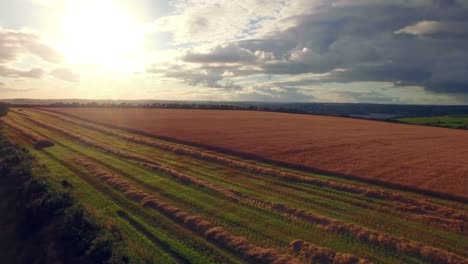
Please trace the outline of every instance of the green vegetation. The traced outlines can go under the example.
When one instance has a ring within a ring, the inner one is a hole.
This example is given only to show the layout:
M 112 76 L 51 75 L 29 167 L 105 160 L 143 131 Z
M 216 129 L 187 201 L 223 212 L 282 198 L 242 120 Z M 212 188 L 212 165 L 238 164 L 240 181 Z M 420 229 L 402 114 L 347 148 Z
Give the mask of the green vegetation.
M 468 116 L 441 116 L 439 117 L 428 117 L 406 118 L 402 118 L 397 120 L 399 121 L 410 124 L 425 125 L 443 127 L 451 128 L 464 129 L 468 129 Z
M 27 150 L 9 142 L 1 135 L 0 140 L 0 211 L 1 217 L 0 222 L 3 228 L 0 234 L 0 254 L 3 263 L 125 263 L 126 256 L 122 255 L 118 248 L 119 239 L 118 234 L 114 234 L 100 226 L 97 220 L 88 215 L 85 211 L 70 194 L 68 190 L 72 185 L 66 180 L 55 182 L 51 182 L 52 175 L 29 154 Z
M 58 215 L 56 222 L 66 222 L 73 228 L 65 234 L 85 234 L 84 238 L 75 239 L 87 258 L 117 262 L 124 261 L 131 263 L 272 263 L 282 258 L 287 263 L 308 262 L 327 259 L 325 263 L 333 263 L 333 253 L 352 264 L 357 262 L 349 254 L 378 263 L 422 263 L 439 262 L 454 263 L 467 256 L 466 205 L 395 190 L 391 190 L 354 181 L 307 173 L 214 153 L 230 160 L 239 161 L 275 171 L 269 174 L 193 156 L 132 141 L 35 110 L 11 111 L 7 118 L 54 142 L 55 146 L 38 150 L 34 149 L 32 140 L 6 126 L 3 131 L 8 138 L 26 147 L 40 164 L 44 164 L 50 172 L 38 179 L 57 190 L 50 204 L 68 208 L 54 211 L 57 206 L 45 206 Z M 205 150 L 159 140 L 144 138 L 155 141 L 206 153 Z M 45 168 L 31 161 L 34 174 L 42 175 Z M 281 177 L 285 172 L 304 177 L 310 181 Z M 23 200 L 13 195 L 22 204 L 29 204 L 30 200 Z M 80 226 L 92 233 L 76 232 Z M 84 209 L 74 206 L 77 199 Z M 112 130 L 131 136 L 128 132 Z M 403 243 L 399 237 L 407 239 Z M 9 170 L 16 167 L 8 165 Z
M 4 103 L 1 103 L 0 101 L 0 117 L 5 116 L 7 114 L 8 110 L 8 105 Z

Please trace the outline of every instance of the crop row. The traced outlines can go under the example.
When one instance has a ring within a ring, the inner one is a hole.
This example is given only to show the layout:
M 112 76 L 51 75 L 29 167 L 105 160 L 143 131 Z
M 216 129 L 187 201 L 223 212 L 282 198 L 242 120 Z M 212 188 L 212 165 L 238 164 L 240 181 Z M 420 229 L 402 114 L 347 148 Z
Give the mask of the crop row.
M 227 189 L 215 188 L 210 187 L 216 185 L 194 178 L 189 175 L 150 164 L 143 164 L 149 167 L 170 175 L 174 176 L 178 179 L 187 183 L 203 186 L 216 191 L 226 196 L 232 200 L 239 201 L 269 209 L 292 218 L 293 219 L 298 219 L 315 224 L 320 228 L 324 230 L 340 234 L 347 234 L 360 241 L 388 248 L 403 253 L 429 260 L 433 259 L 442 260 L 446 263 L 458 263 L 466 260 L 462 257 L 442 249 L 428 246 L 418 242 L 392 236 L 388 234 L 376 231 L 356 225 L 346 223 L 284 204 L 280 203 L 274 203 L 255 198 L 238 192 Z
M 110 217 L 115 217 L 115 213 L 126 222 L 123 226 L 118 225 L 118 228 L 127 229 L 129 224 L 134 229 L 130 229 L 125 240 L 132 248 L 137 247 L 139 252 L 146 256 L 148 252 L 152 256 L 160 254 L 161 250 L 164 254 L 169 254 L 171 257 L 179 260 L 186 259 L 191 261 L 181 261 L 177 263 L 239 263 L 233 257 L 226 254 L 225 250 L 217 248 L 212 244 L 197 236 L 193 236 L 193 233 L 179 225 L 175 222 L 134 203 L 129 198 L 119 191 L 86 170 L 81 166 L 74 164 L 73 159 L 77 157 L 93 159 L 82 152 L 73 150 L 65 145 L 57 144 L 57 147 L 39 153 L 42 162 L 46 160 L 61 167 L 60 171 L 66 171 L 62 176 L 69 181 L 73 181 L 74 192 L 80 192 L 81 198 L 83 189 L 89 190 L 84 197 L 91 206 L 98 206 L 98 208 L 108 208 L 109 205 L 114 205 L 115 210 L 106 210 L 106 213 L 110 213 Z M 97 195 L 91 198 L 89 191 L 93 192 Z M 170 263 L 166 261 L 156 261 L 155 263 Z M 144 263 L 153 263 L 149 259 Z M 134 221 L 129 221 L 129 217 Z M 63 156 L 62 153 L 68 153 Z M 142 240 L 143 237 L 147 238 Z
M 93 140 L 57 126 L 34 119 L 28 119 L 46 128 L 51 128 L 67 135 L 89 145 L 93 146 L 122 157 L 136 160 L 141 162 L 145 165 L 164 173 L 174 176 L 181 181 L 205 187 L 220 193 L 233 200 L 242 198 L 242 202 L 247 202 L 272 209 L 278 212 L 321 225 L 326 231 L 344 232 L 361 240 L 369 243 L 392 248 L 404 253 L 420 257 L 430 261 L 441 261 L 449 263 L 466 263 L 466 259 L 440 249 L 429 247 L 417 242 L 396 238 L 374 231 L 340 222 L 314 214 L 292 207 L 282 204 L 266 202 L 261 200 L 244 195 L 237 191 L 204 181 L 186 174 L 168 168 L 161 165 L 155 164 L 152 160 L 142 156 L 112 148 L 105 144 L 102 144 Z M 414 206 L 415 210 L 421 210 L 419 206 Z M 401 206 L 407 206 L 405 203 Z
M 43 137 L 31 130 L 14 122 L 7 118 L 4 118 L 0 120 L 2 121 L 2 122 L 21 134 L 30 140 L 34 143 L 33 147 L 38 150 L 49 147 L 53 146 L 55 144 L 51 141 Z
M 296 181 L 361 195 L 367 197 L 395 202 L 397 206 L 395 208 L 404 212 L 409 212 L 420 215 L 420 218 L 428 220 L 432 219 L 436 222 L 444 223 L 449 226 L 459 226 L 461 222 L 468 221 L 468 215 L 452 208 L 436 204 L 420 199 L 409 197 L 404 195 L 376 189 L 322 179 L 303 176 L 295 173 L 280 171 L 276 169 L 264 167 L 236 160 L 220 155 L 207 153 L 195 149 L 187 148 L 173 144 L 163 142 L 146 137 L 131 135 L 124 133 L 85 121 L 79 120 L 48 111 L 41 111 L 68 122 L 93 129 L 109 135 L 116 136 L 126 140 L 172 152 L 176 154 L 188 156 L 199 159 L 250 172 L 268 175 L 292 181 Z
M 350 254 L 345 254 L 337 252 L 328 248 L 319 247 L 309 242 L 302 240 L 296 240 L 290 243 L 290 247 L 295 254 L 300 256 L 309 263 L 337 264 L 370 264 L 369 260 L 362 259 Z
M 74 133 L 65 129 L 37 120 L 30 120 L 42 125 L 57 130 L 83 142 L 99 148 L 108 152 L 127 158 L 137 160 L 152 168 L 171 175 L 183 181 L 202 186 L 220 193 L 231 199 L 236 199 L 263 207 L 268 208 L 280 213 L 309 222 L 316 224 L 324 230 L 348 234 L 360 241 L 393 249 L 403 253 L 413 255 L 431 261 L 435 259 L 449 263 L 460 263 L 465 260 L 464 258 L 439 248 L 430 247 L 418 242 L 408 240 L 401 238 L 397 238 L 390 235 L 355 225 L 346 223 L 292 207 L 284 204 L 272 203 L 243 195 L 238 192 L 231 190 L 194 178 L 189 175 L 169 169 L 161 165 L 155 164 L 149 159 L 135 154 L 113 149 L 108 146 Z M 307 179 L 315 180 L 313 178 L 303 177 Z
M 160 200 L 154 196 L 136 187 L 131 183 L 119 176 L 105 170 L 101 168 L 92 162 L 84 159 L 76 158 L 75 163 L 85 168 L 91 173 L 116 189 L 124 193 L 130 199 L 141 204 L 146 207 L 154 209 L 158 211 L 177 222 L 182 224 L 187 228 L 220 245 L 242 255 L 245 259 L 259 263 L 290 264 L 300 263 L 299 261 L 290 256 L 281 254 L 275 250 L 270 248 L 264 248 L 253 244 L 243 237 L 233 235 L 220 226 L 216 226 L 199 216 L 190 214 L 171 204 Z
M 167 168 L 161 165 L 152 165 L 151 160 L 135 154 L 110 148 L 110 147 L 62 128 L 37 120 L 30 120 L 39 124 L 59 131 L 83 142 L 120 156 L 137 160 L 152 168 L 174 176 L 180 180 L 194 184 L 203 186 L 226 195 L 229 198 L 242 199 L 242 201 L 268 208 L 285 215 L 301 219 L 316 224 L 322 229 L 342 234 L 343 233 L 347 234 L 361 241 L 371 244 L 393 249 L 399 252 L 419 257 L 428 260 L 435 259 L 443 261 L 446 263 L 461 263 L 466 260 L 462 257 L 442 249 L 427 246 L 421 243 L 394 237 L 388 234 L 379 232 L 355 225 L 346 223 L 289 206 L 285 204 L 273 203 L 246 196 L 234 191 L 217 186 L 192 177 L 188 175 Z
M 247 201 L 253 204 L 261 205 L 264 208 L 266 204 L 269 207 L 277 209 L 272 203 L 262 201 L 254 198 L 250 198 L 242 195 L 241 193 L 226 189 L 220 188 L 216 185 L 200 180 L 189 175 L 172 170 L 160 165 L 150 164 L 144 163 L 140 163 L 140 164 L 151 168 L 160 172 L 174 176 L 179 180 L 183 182 L 205 187 L 212 190 L 219 192 L 225 195 L 233 200 L 241 198 L 245 202 Z M 72 138 L 74 138 L 82 141 L 82 143 L 89 144 L 96 146 L 100 148 L 105 148 L 105 145 L 99 144 L 88 138 L 79 136 L 72 132 L 64 129 L 58 131 L 64 133 L 69 136 L 72 134 Z M 137 199 L 141 198 L 138 192 L 132 191 L 134 192 L 128 192 L 126 193 L 130 198 Z M 45 127 L 52 128 L 47 126 L 48 125 L 57 130 L 55 126 L 46 123 L 41 121 L 35 120 L 29 120 L 35 122 Z M 120 186 L 121 182 L 115 181 L 107 181 L 112 185 L 123 188 L 125 186 Z M 123 154 L 115 150 L 111 151 L 107 151 L 113 154 Z M 99 174 L 98 172 L 97 176 L 106 176 L 103 174 Z M 129 156 L 124 153 L 124 158 Z M 142 158 L 137 156 L 136 158 Z M 294 215 L 293 218 L 297 218 Z

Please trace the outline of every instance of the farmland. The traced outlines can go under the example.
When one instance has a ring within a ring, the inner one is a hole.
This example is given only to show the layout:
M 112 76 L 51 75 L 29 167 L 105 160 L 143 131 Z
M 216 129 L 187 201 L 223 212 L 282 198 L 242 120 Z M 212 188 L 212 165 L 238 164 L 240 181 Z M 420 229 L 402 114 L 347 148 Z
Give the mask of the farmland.
M 423 125 L 435 126 L 452 128 L 467 129 L 468 127 L 468 116 L 441 116 L 437 117 L 423 117 L 405 118 L 397 119 L 400 121 L 405 123 Z
M 420 186 L 428 190 L 455 194 L 462 197 L 467 169 L 462 161 L 467 157 L 465 143 L 468 136 L 463 131 L 407 126 L 399 130 L 392 130 L 394 124 L 379 124 L 382 129 L 376 132 L 372 122 L 324 117 L 316 117 L 317 121 L 309 126 L 302 115 L 290 115 L 247 112 L 253 120 L 247 120 L 236 112 L 198 111 L 192 112 L 168 110 L 144 113 L 131 109 L 122 110 L 62 109 L 55 111 L 36 109 L 12 109 L 2 123 L 2 132 L 10 139 L 26 147 L 54 175 L 52 181 L 67 181 L 72 194 L 94 218 L 108 223 L 109 228 L 118 230 L 126 244 L 129 263 L 467 263 L 468 206 L 463 203 L 372 184 L 357 180 L 289 168 L 244 156 L 232 155 L 238 152 L 294 164 L 321 168 L 328 171 L 379 179 L 412 187 Z M 344 139 L 337 140 L 340 132 L 348 135 L 355 144 L 373 142 L 373 148 L 360 149 Z M 277 139 L 292 131 L 297 132 L 280 143 Z M 268 131 L 259 129 L 254 124 L 271 127 Z M 416 139 L 417 129 L 428 129 Z M 430 150 L 432 156 L 414 157 Z M 316 139 L 305 144 L 305 135 Z M 384 135 L 369 140 L 371 133 Z M 353 122 L 366 122 L 361 126 L 351 126 Z M 380 152 L 386 152 L 386 159 L 376 149 L 385 146 Z M 330 129 L 319 135 L 317 131 L 326 127 Z M 286 149 L 284 143 L 301 149 Z M 361 164 L 362 154 L 370 157 Z M 354 134 L 342 129 L 348 125 Z M 428 138 L 435 142 L 427 147 Z M 210 150 L 200 145 L 214 146 Z M 446 157 L 449 148 L 452 156 Z M 232 150 L 221 152 L 214 149 Z M 336 154 L 339 147 L 343 153 Z
M 240 111 L 204 111 L 200 110 L 132 109 L 55 108 L 51 110 L 104 124 L 131 130 L 137 132 L 208 147 L 228 153 L 235 153 L 313 169 L 319 172 L 349 176 L 418 190 L 435 192 L 440 194 L 468 198 L 466 190 L 468 170 L 468 132 L 440 128 L 409 126 L 405 125 L 335 117 Z

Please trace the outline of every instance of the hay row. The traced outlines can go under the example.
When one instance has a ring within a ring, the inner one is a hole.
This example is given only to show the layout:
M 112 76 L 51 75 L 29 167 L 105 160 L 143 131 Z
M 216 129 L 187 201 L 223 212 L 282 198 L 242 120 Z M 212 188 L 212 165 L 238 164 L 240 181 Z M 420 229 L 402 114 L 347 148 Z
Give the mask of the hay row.
M 397 238 L 385 233 L 382 233 L 352 224 L 344 223 L 334 219 L 326 217 L 299 209 L 283 204 L 269 202 L 250 197 L 243 196 L 239 193 L 230 191 L 223 188 L 224 190 L 213 188 L 212 189 L 226 195 L 237 199 L 241 199 L 246 202 L 274 210 L 282 214 L 316 224 L 320 228 L 327 231 L 338 233 L 345 233 L 361 241 L 371 244 L 377 245 L 396 250 L 402 253 L 408 254 L 428 260 L 435 259 L 440 260 L 444 263 L 467 263 L 465 258 L 449 252 L 445 250 L 428 246 L 418 242 L 412 241 L 402 238 Z M 57 126 L 39 120 L 29 119 L 42 126 L 54 129 L 84 143 L 125 158 L 133 159 L 146 164 L 155 164 L 152 160 L 132 153 L 115 149 Z M 204 184 L 201 180 L 193 181 L 195 179 L 185 174 L 173 175 L 183 180 L 190 181 L 196 184 L 201 184 L 205 187 L 210 185 Z M 163 171 L 169 174 L 177 171 L 165 168 L 158 165 L 151 165 L 156 169 Z
M 356 225 L 339 221 L 335 219 L 330 218 L 300 209 L 295 208 L 284 204 L 276 203 L 262 202 L 262 205 L 266 207 L 290 216 L 299 219 L 315 224 L 319 228 L 323 230 L 340 234 L 346 234 L 358 240 L 369 244 L 383 247 L 394 250 L 401 253 L 411 255 L 427 261 L 438 263 L 468 263 L 468 259 L 442 249 L 425 245 L 419 242 L 413 241 L 399 237 L 395 237 L 386 233 L 380 232 Z
M 319 247 L 309 242 L 302 240 L 296 240 L 292 242 L 291 241 L 290 246 L 291 250 L 297 255 L 302 257 L 307 263 L 336 264 L 371 264 L 371 262 L 367 260 L 357 257 L 351 254 L 340 253 L 328 248 Z
M 242 199 L 247 202 L 271 209 L 294 218 L 298 218 L 318 225 L 321 229 L 338 233 L 346 233 L 361 241 L 371 244 L 378 245 L 396 250 L 400 252 L 413 255 L 418 257 L 425 258 L 428 253 L 439 259 L 444 259 L 448 261 L 447 263 L 459 263 L 457 262 L 450 262 L 453 258 L 457 261 L 463 258 L 447 251 L 441 249 L 430 247 L 418 242 L 411 241 L 401 238 L 397 238 L 387 234 L 375 231 L 355 225 L 341 222 L 337 220 L 326 217 L 282 204 L 275 204 L 250 197 L 242 197 L 237 193 L 219 189 L 213 188 L 207 184 L 203 186 L 219 192 L 227 196 L 236 199 Z M 32 120 L 41 125 L 48 126 L 83 142 L 101 149 L 108 152 L 127 158 L 133 159 L 148 164 L 153 164 L 154 162 L 144 157 L 128 152 L 117 150 L 62 128 L 37 120 Z M 164 170 L 166 173 L 177 172 L 173 170 L 166 169 L 162 166 L 154 165 L 159 170 Z M 179 174 L 172 174 L 185 180 L 192 180 L 190 176 Z M 203 184 L 201 180 L 197 180 L 196 184 Z
M 453 217 L 456 219 L 449 219 L 445 217 L 441 217 L 434 214 L 427 214 L 427 210 L 425 206 L 420 207 L 401 203 L 396 203 L 397 209 L 400 211 L 411 214 L 416 219 L 429 224 L 441 226 L 442 227 L 451 230 L 463 232 L 466 228 L 467 224 L 466 218 L 461 214 L 457 217 Z M 443 210 L 436 210 L 437 213 Z M 441 215 L 444 216 L 443 212 Z
M 34 142 L 34 143 L 33 147 L 38 150 L 40 150 L 49 147 L 54 146 L 54 143 L 48 139 L 25 127 L 7 118 L 3 118 L 5 119 L 1 119 L 3 123 L 10 127 L 24 136 Z
M 26 115 L 25 118 L 34 123 L 40 126 L 45 128 L 54 130 L 72 138 L 90 146 L 94 147 L 115 155 L 134 160 L 147 163 L 154 163 L 151 159 L 126 151 L 120 150 L 101 143 L 85 136 L 76 133 L 58 126 L 50 124 L 46 122 L 34 119 Z
M 463 257 L 439 248 L 431 247 L 419 242 L 409 240 L 399 237 L 395 237 L 386 233 L 380 232 L 356 225 L 347 223 L 331 218 L 300 209 L 284 204 L 265 201 L 250 197 L 243 196 L 240 200 L 251 204 L 257 205 L 263 208 L 267 208 L 294 219 L 299 219 L 313 224 L 317 227 L 323 230 L 339 234 L 346 234 L 358 240 L 369 244 L 387 248 L 405 254 L 411 255 L 428 261 L 437 260 L 436 263 L 468 263 L 467 259 Z
M 206 187 L 223 195 L 233 201 L 239 201 L 256 206 L 269 209 L 293 219 L 299 219 L 314 224 L 319 228 L 326 231 L 341 234 L 346 234 L 351 236 L 360 241 L 392 249 L 405 254 L 408 254 L 425 259 L 434 257 L 440 260 L 446 260 L 446 263 L 457 263 L 464 258 L 442 249 L 427 246 L 421 243 L 392 236 L 388 234 L 372 230 L 367 228 L 352 224 L 345 223 L 340 221 L 284 204 L 278 203 L 274 203 L 248 196 L 239 192 L 221 187 L 173 170 L 150 164 L 142 164 L 148 167 L 176 177 L 180 180 L 188 183 Z M 442 223 L 446 225 L 445 219 L 439 219 Z M 428 253 L 430 257 L 426 257 Z
M 221 194 L 225 196 L 230 200 L 236 202 L 244 195 L 237 191 L 225 188 L 219 185 L 208 182 L 202 180 L 181 172 L 171 169 L 159 164 L 155 163 L 149 163 L 139 162 L 139 164 L 149 168 L 172 176 L 183 183 L 187 183 L 206 188 Z
M 184 226 L 189 229 L 216 243 L 221 246 L 231 250 L 241 255 L 250 262 L 259 263 L 290 264 L 297 264 L 301 262 L 288 255 L 284 255 L 279 253 L 273 249 L 260 247 L 251 243 L 244 237 L 233 235 L 219 226 L 215 226 L 210 222 L 199 216 L 190 214 L 175 206 L 160 200 L 154 196 L 147 193 L 133 185 L 121 177 L 102 169 L 92 162 L 78 158 L 73 161 L 79 165 L 85 168 L 91 173 L 97 177 L 121 192 L 130 199 L 141 204 L 146 207 L 154 209 Z
M 465 231 L 467 226 L 467 222 L 460 220 L 454 220 L 438 217 L 436 216 L 418 215 L 415 217 L 418 221 L 432 225 L 436 225 L 452 231 L 463 232 Z
M 303 176 L 295 173 L 284 172 L 273 169 L 246 163 L 221 156 L 179 146 L 163 142 L 140 136 L 133 136 L 123 133 L 88 122 L 71 118 L 55 113 L 48 111 L 41 111 L 65 121 L 73 123 L 93 129 L 109 135 L 119 137 L 126 140 L 172 152 L 178 154 L 187 156 L 247 171 L 252 173 L 256 173 L 268 175 L 292 181 L 297 181 L 347 192 L 361 195 L 382 200 L 392 201 L 399 205 L 395 208 L 402 211 L 406 211 L 405 206 L 400 206 L 402 203 L 407 205 L 406 207 L 416 207 L 421 209 L 413 212 L 413 214 L 426 215 L 430 215 L 441 218 L 442 217 L 448 220 L 455 220 L 468 221 L 468 215 L 448 207 L 431 203 L 423 200 L 409 197 L 403 195 L 345 183 L 341 183 L 328 180 Z
M 160 172 L 171 175 L 180 181 L 185 183 L 189 183 L 209 189 L 223 194 L 233 200 L 237 201 L 236 197 L 241 196 L 241 193 L 231 190 L 229 190 L 218 185 L 206 182 L 175 170 L 171 169 L 160 164 L 152 160 L 142 156 L 129 152 L 116 149 L 109 146 L 101 143 L 89 138 L 78 134 L 68 130 L 42 121 L 32 119 L 28 117 L 27 118 L 39 125 L 48 128 L 53 129 L 59 132 L 88 145 L 95 147 L 112 154 L 125 158 L 135 160 L 139 164 Z
M 70 137 L 90 146 L 95 147 L 112 154 L 125 158 L 137 161 L 138 164 L 145 166 L 149 168 L 172 176 L 184 183 L 188 183 L 203 187 L 220 193 L 235 201 L 239 200 L 235 197 L 241 197 L 241 193 L 233 190 L 229 190 L 221 186 L 203 181 L 201 180 L 181 172 L 171 169 L 143 156 L 113 148 L 89 138 L 60 127 L 41 121 L 32 119 L 27 117 L 30 120 L 41 126 L 55 130 Z

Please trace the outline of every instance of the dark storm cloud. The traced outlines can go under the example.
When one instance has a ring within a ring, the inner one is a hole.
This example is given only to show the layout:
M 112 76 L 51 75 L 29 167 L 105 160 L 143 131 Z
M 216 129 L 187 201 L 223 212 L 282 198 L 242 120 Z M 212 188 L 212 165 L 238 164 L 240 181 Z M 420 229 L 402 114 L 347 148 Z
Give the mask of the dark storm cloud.
M 261 69 L 261 73 L 274 75 L 279 74 L 294 75 L 310 73 L 319 73 L 334 72 L 320 82 L 338 82 L 342 83 L 362 81 L 389 82 L 399 86 L 421 86 L 432 92 L 452 94 L 468 94 L 468 1 L 416 0 L 407 1 L 336 1 L 317 10 L 305 10 L 304 14 L 287 19 L 295 22 L 294 26 L 272 33 L 260 39 L 238 41 L 222 47 L 218 47 L 207 53 L 188 53 L 184 58 L 187 62 L 198 63 L 205 67 L 211 63 L 239 63 L 238 67 L 255 66 Z M 268 58 L 260 59 L 256 55 L 263 53 L 272 54 Z M 316 83 L 316 79 L 309 82 Z

